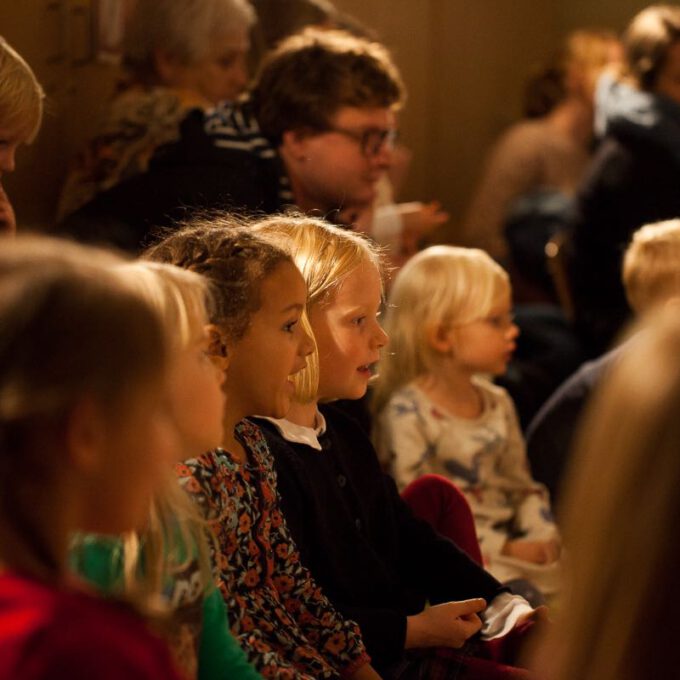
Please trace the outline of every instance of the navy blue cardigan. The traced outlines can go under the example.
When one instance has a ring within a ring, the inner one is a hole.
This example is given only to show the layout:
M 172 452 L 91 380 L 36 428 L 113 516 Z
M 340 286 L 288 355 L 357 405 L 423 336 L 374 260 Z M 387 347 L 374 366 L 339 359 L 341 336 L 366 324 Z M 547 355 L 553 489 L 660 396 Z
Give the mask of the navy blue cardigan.
M 439 535 L 425 522 L 415 517 L 401 498 L 391 477 L 382 472 L 373 446 L 358 423 L 333 406 L 323 406 L 322 410 L 327 422 L 327 431 L 320 439 L 323 451 L 285 441 L 271 423 L 259 420 L 274 458 L 283 511 L 304 563 L 329 598 L 343 614 L 359 623 L 366 646 L 376 668 L 383 669 L 398 661 L 404 652 L 407 616 L 421 612 L 427 602 L 434 604 L 483 596 L 488 602 L 505 589 L 450 540 Z

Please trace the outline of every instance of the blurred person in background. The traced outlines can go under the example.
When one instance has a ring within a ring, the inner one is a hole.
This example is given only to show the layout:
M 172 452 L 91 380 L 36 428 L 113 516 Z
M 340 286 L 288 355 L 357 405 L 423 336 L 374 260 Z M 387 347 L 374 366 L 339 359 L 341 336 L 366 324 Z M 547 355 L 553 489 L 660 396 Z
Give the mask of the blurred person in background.
M 193 109 L 208 110 L 220 101 L 236 99 L 248 83 L 247 56 L 249 48 L 249 31 L 255 19 L 254 11 L 246 0 L 136 0 L 126 24 L 123 62 L 126 78 L 111 102 L 100 130 L 76 159 L 63 187 L 58 210 L 58 220 L 65 223 L 62 231 L 84 240 L 109 242 L 128 250 L 136 250 L 139 238 L 124 222 L 105 212 L 89 209 L 97 197 L 124 182 L 148 171 L 150 161 L 159 149 L 180 139 L 182 123 Z
M 32 70 L 22 57 L 0 36 L 0 234 L 12 234 L 16 232 L 16 219 L 14 210 L 1 182 L 4 173 L 12 172 L 15 168 L 15 155 L 20 146 L 31 143 L 37 135 L 42 121 L 44 93 Z

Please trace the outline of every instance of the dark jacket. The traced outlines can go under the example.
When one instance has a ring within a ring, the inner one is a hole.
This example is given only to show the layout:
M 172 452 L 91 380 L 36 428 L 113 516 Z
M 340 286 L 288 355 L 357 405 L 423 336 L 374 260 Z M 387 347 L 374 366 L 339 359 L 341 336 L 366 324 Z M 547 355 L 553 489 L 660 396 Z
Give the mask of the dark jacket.
M 439 535 L 425 522 L 415 517 L 399 494 L 392 478 L 382 472 L 372 444 L 356 422 L 333 406 L 324 406 L 322 410 L 327 422 L 327 432 L 321 437 L 322 451 L 285 441 L 270 422 L 259 421 L 273 455 L 284 514 L 303 561 L 329 598 L 343 614 L 359 623 L 366 646 L 375 666 L 383 669 L 399 660 L 404 652 L 407 616 L 420 613 L 428 601 L 433 604 L 482 596 L 489 602 L 503 590 L 500 584 L 450 541 Z
M 576 310 L 576 323 L 589 356 L 596 356 L 606 350 L 629 316 L 630 311 L 626 301 L 621 278 L 622 257 L 633 232 L 644 224 L 680 216 L 680 105 L 664 97 L 638 91 L 620 83 L 605 79 L 598 88 L 597 112 L 603 140 L 578 196 L 577 213 L 573 226 L 569 257 L 569 269 Z
M 607 371 L 620 353 L 620 348 L 616 348 L 596 360 L 584 364 L 558 388 L 546 402 L 534 418 L 527 431 L 527 453 L 534 478 L 546 485 L 550 493 L 553 506 L 556 504 L 571 451 L 573 440 L 585 408 L 593 391 L 601 381 L 603 374 Z
M 89 202 L 58 225 L 55 232 L 83 241 L 110 244 L 132 252 L 139 250 L 157 228 L 171 226 L 180 220 L 209 211 L 228 209 L 242 214 L 275 213 L 292 200 L 283 164 L 276 151 L 261 134 L 255 120 L 246 108 L 224 105 L 207 114 L 199 109 L 191 110 L 180 125 L 179 139 L 156 149 L 145 172 L 139 173 L 98 194 Z

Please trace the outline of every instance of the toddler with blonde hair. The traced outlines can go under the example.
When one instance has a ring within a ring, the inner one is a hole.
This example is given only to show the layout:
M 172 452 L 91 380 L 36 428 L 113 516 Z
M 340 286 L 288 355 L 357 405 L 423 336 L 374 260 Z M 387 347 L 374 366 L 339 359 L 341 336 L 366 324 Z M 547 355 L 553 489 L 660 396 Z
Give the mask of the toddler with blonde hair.
M 526 579 L 547 595 L 557 592 L 560 544 L 546 489 L 532 479 L 527 463 L 524 444 L 512 401 L 505 390 L 493 384 L 488 377 L 503 374 L 514 350 L 519 332 L 512 318 L 510 284 L 506 272 L 481 250 L 436 245 L 418 254 L 397 274 L 389 298 L 385 327 L 391 338 L 391 352 L 382 359 L 374 404 L 379 417 L 377 445 L 401 489 L 425 473 L 437 473 L 452 480 L 466 496 L 473 513 L 484 562 L 490 572 L 501 581 Z

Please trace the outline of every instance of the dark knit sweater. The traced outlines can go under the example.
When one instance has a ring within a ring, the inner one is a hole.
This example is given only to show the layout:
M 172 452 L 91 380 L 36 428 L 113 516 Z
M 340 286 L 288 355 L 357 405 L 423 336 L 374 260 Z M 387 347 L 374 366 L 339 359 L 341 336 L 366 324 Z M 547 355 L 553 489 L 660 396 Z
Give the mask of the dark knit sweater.
M 306 445 L 287 442 L 270 422 L 259 421 L 274 459 L 284 514 L 303 561 L 328 597 L 343 614 L 359 623 L 366 646 L 376 668 L 383 669 L 399 660 L 404 651 L 407 616 L 421 612 L 428 601 L 433 604 L 482 596 L 489 602 L 502 591 L 501 585 L 451 542 L 440 536 L 425 522 L 415 517 L 399 495 L 394 480 L 382 472 L 372 444 L 356 422 L 333 406 L 324 406 L 322 410 L 327 422 L 327 431 L 320 439 L 323 448 L 321 452 Z

